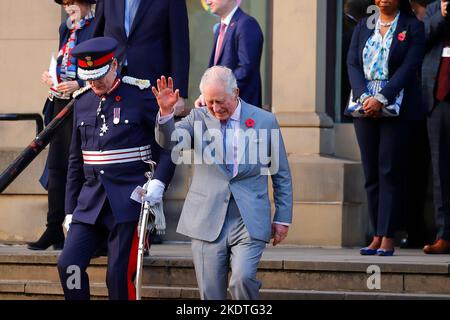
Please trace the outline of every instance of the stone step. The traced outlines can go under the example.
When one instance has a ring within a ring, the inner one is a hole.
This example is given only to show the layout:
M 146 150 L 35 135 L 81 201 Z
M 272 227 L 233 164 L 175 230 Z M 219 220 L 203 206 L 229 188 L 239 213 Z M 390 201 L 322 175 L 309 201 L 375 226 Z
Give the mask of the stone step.
M 406 251 L 401 252 L 402 256 L 385 259 L 375 257 L 360 257 L 353 250 L 339 251 L 309 251 L 305 249 L 282 249 L 266 252 L 258 270 L 258 277 L 263 283 L 263 289 L 274 290 L 339 291 L 372 293 L 368 286 L 368 282 L 372 274 L 367 272 L 370 266 L 377 266 L 380 270 L 380 293 L 409 294 L 433 294 L 446 295 L 450 294 L 449 260 L 445 257 L 439 257 L 427 262 L 428 257 L 423 257 L 418 253 Z M 197 284 L 192 259 L 189 255 L 189 246 L 163 246 L 155 246 L 152 250 L 153 256 L 144 260 L 143 286 L 196 288 Z M 7 281 L 38 281 L 59 282 L 56 267 L 58 252 L 41 254 L 0 254 L 0 280 Z M 92 283 L 104 283 L 106 271 L 106 258 L 94 259 L 88 271 Z M 313 256 L 308 252 L 314 252 Z
M 428 294 L 400 294 L 390 293 L 368 292 L 330 291 L 298 290 L 262 289 L 260 298 L 263 300 L 450 300 L 450 295 Z M 38 281 L 4 281 L 0 280 L 0 299 L 4 300 L 23 299 L 63 299 L 63 292 L 59 283 Z M 191 300 L 200 298 L 197 288 L 185 287 L 143 286 L 142 291 L 143 299 L 174 299 Z M 92 299 L 107 299 L 107 289 L 105 285 L 101 283 L 91 283 L 91 295 Z M 230 294 L 227 298 L 231 299 Z

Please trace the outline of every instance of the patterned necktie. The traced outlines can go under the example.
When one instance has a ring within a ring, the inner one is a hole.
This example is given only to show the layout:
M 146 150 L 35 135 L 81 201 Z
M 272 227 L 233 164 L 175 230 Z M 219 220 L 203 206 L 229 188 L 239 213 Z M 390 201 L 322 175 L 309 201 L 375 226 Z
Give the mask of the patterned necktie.
M 223 140 L 224 160 L 227 170 L 230 174 L 234 174 L 234 153 L 233 142 L 234 136 L 233 131 L 232 120 L 230 119 L 227 121 L 221 121 L 222 126 Z
M 219 57 L 221 53 L 223 43 L 226 31 L 227 25 L 223 23 L 221 23 L 216 50 L 215 55 L 214 65 L 217 65 Z
M 438 101 L 444 101 L 446 97 L 450 94 L 450 58 L 448 57 L 442 57 L 442 60 L 440 68 L 439 75 L 437 82 L 436 97 Z M 449 48 L 450 46 L 450 35 L 449 35 L 444 43 L 444 47 L 448 46 Z

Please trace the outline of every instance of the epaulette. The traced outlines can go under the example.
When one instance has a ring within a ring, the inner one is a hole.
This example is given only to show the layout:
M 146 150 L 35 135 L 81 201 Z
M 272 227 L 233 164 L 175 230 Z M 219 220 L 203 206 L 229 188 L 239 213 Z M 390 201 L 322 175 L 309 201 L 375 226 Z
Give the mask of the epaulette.
M 85 93 L 91 89 L 91 87 L 92 86 L 88 85 L 84 87 L 79 89 L 73 93 L 72 97 L 75 98 L 77 98 Z
M 139 87 L 140 90 L 142 90 L 150 88 L 151 84 L 152 83 L 148 80 L 139 79 L 128 76 L 126 76 L 122 78 L 122 82 L 127 84 Z

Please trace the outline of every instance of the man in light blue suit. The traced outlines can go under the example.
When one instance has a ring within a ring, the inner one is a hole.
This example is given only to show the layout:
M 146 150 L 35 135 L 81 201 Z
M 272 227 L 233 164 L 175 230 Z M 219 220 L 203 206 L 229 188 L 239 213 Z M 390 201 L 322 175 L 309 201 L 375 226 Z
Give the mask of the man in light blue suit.
M 257 268 L 267 243 L 273 238 L 273 246 L 285 240 L 292 220 L 292 210 L 293 204 L 291 176 L 283 140 L 275 116 L 240 99 L 236 79 L 231 70 L 225 67 L 215 66 L 205 72 L 200 85 L 200 89 L 208 106 L 192 110 L 191 114 L 176 124 L 173 119 L 173 108 L 179 96 L 179 91 L 173 89 L 173 81 L 170 77 L 167 83 L 164 77 L 158 80 L 158 89 L 152 88 L 160 107 L 156 132 L 156 140 L 164 148 L 173 150 L 172 155 L 173 160 L 179 162 L 180 146 L 189 149 L 194 145 L 195 171 L 179 222 L 177 232 L 190 237 L 192 241 L 192 250 L 197 279 L 202 299 L 226 300 L 227 292 L 228 273 L 231 266 L 232 274 L 229 287 L 233 300 L 251 300 L 258 299 L 261 282 L 256 279 Z M 271 208 L 268 192 L 268 178 L 270 174 L 274 191 L 275 211 L 273 223 L 271 217 Z

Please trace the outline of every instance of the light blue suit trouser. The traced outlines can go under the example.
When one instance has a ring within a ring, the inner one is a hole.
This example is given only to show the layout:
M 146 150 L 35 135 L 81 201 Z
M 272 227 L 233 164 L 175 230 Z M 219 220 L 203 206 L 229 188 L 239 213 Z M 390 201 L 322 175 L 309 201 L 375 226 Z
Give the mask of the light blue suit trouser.
M 227 214 L 223 228 L 219 237 L 215 242 L 209 242 L 192 239 L 192 250 L 197 280 L 202 300 L 225 300 L 227 297 L 227 291 L 228 275 L 231 267 L 232 273 L 229 286 L 231 295 L 234 300 L 255 300 L 259 299 L 259 291 L 261 287 L 261 282 L 256 279 L 257 269 L 267 243 L 262 241 L 251 239 L 241 216 L 238 208 L 233 197 L 230 201 Z

